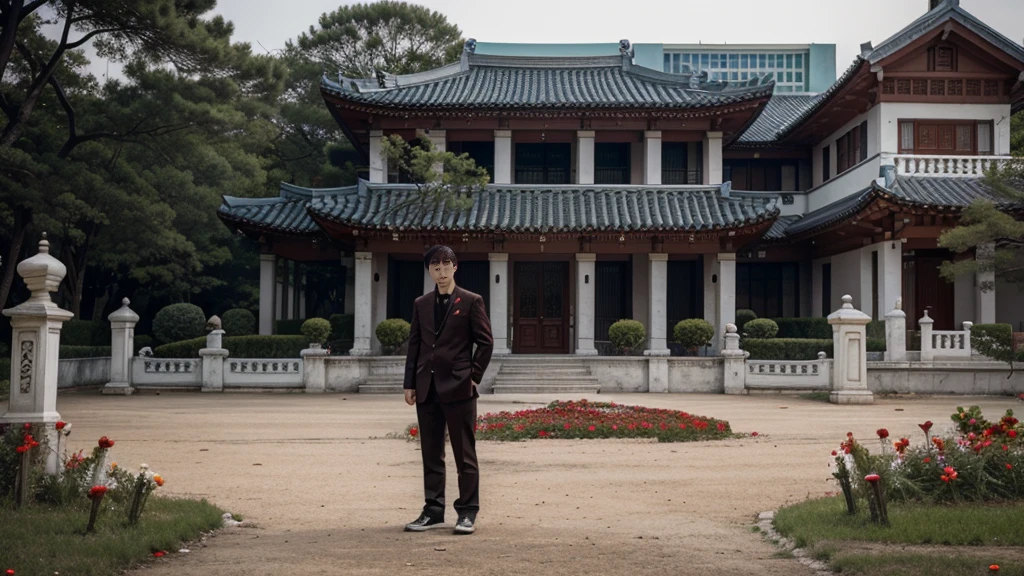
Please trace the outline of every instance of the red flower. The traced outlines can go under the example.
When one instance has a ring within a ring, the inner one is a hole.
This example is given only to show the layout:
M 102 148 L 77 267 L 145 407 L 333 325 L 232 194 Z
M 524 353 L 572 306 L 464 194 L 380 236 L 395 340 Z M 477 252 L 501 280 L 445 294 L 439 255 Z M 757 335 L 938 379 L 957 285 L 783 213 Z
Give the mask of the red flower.
M 106 494 L 107 488 L 105 485 L 96 485 L 91 488 L 88 495 L 89 499 L 96 499 L 101 498 Z
M 100 448 L 107 449 L 112 448 L 115 442 L 111 440 L 106 436 L 104 436 L 99 439 L 98 444 Z
M 725 424 L 721 422 L 717 423 L 717 428 L 719 432 L 724 432 L 726 428 Z
M 7 569 L 5 573 L 6 575 L 7 576 L 13 576 L 15 575 L 15 571 L 12 569 Z
M 30 447 L 26 445 L 16 446 L 16 451 L 18 454 L 22 454 L 26 452 L 29 448 Z
M 415 427 L 411 428 L 410 428 L 409 432 L 410 436 L 415 437 L 416 437 L 418 433 L 418 429 Z
M 751 434 L 752 437 L 756 437 L 760 435 L 759 434 L 757 431 L 753 431 Z
M 865 481 L 870 482 L 877 482 L 880 480 L 880 476 L 878 474 L 872 473 L 873 474 L 869 474 L 864 477 Z
M 945 475 L 941 475 L 940 478 L 942 481 L 947 483 L 950 481 L 949 477 Z
M 926 435 L 932 427 L 933 426 L 933 422 L 929 420 L 922 424 L 919 424 L 919 427 L 923 430 Z
M 885 439 L 889 437 L 889 433 L 887 429 L 883 428 L 876 430 L 876 433 L 880 439 Z
M 568 423 L 567 423 L 563 425 L 563 427 L 565 430 L 569 430 L 571 429 L 571 425 Z
M 163 557 L 166 553 L 162 551 L 158 551 L 153 553 L 153 556 L 158 558 Z
M 833 450 L 831 453 L 832 456 L 836 456 L 838 455 L 836 450 Z
M 1015 438 L 1017 437 L 1017 433 L 1016 430 L 1009 430 L 1007 433 L 1007 435 L 1011 438 Z
M 55 429 L 59 431 L 65 428 L 66 424 L 64 421 L 57 421 L 55 424 Z
M 619 430 L 618 429 L 618 425 L 617 424 L 613 424 L 612 426 L 612 430 L 615 431 Z
M 1012 470 L 1012 464 L 1008 463 L 1006 465 L 1006 469 L 1008 470 Z
M 594 425 L 590 425 L 588 428 L 588 431 L 593 432 L 597 429 L 596 428 Z
M 925 457 L 923 460 L 924 463 L 929 463 L 931 462 L 931 458 L 929 457 Z
M 999 565 L 995 564 L 993 564 L 989 566 L 989 570 L 992 572 L 996 572 L 999 571 Z

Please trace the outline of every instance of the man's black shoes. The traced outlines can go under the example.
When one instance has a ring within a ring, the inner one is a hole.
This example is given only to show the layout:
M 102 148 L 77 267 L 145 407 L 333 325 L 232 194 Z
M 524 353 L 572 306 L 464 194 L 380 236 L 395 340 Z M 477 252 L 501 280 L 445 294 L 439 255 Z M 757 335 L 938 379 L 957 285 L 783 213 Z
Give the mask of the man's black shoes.
M 475 530 L 474 525 L 474 520 L 468 516 L 461 516 L 454 528 L 454 534 L 459 535 L 466 535 L 474 533 Z
M 444 522 L 442 518 L 431 518 L 427 513 L 423 513 L 415 520 L 405 525 L 404 531 L 421 532 L 443 527 Z M 472 529 L 472 524 L 469 525 Z

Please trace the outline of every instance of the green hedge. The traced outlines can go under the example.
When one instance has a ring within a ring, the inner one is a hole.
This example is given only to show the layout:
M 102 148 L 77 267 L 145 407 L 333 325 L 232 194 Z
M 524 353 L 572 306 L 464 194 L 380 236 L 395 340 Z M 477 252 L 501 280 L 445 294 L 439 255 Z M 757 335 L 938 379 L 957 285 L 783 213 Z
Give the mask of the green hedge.
M 9 360 L 10 354 L 10 349 L 8 345 L 4 342 L 0 342 L 0 358 L 8 358 Z
M 331 324 L 332 328 L 331 340 L 351 341 L 354 337 L 354 314 L 332 314 L 328 319 Z
M 305 320 L 306 319 L 292 319 L 290 320 L 279 320 L 275 321 L 275 335 L 301 335 L 301 327 Z
M 257 334 L 257 320 L 255 315 L 248 309 L 236 308 L 225 312 L 222 317 L 222 329 L 230 336 L 240 336 L 253 335 Z
M 61 360 L 70 359 L 106 357 L 111 357 L 111 346 L 79 346 L 63 345 L 59 347 L 59 356 Z
M 829 358 L 833 358 L 833 339 L 812 339 L 778 338 L 768 339 L 744 338 L 741 342 L 741 348 L 750 352 L 750 359 L 757 360 L 816 360 L 818 351 L 824 351 Z M 868 352 L 885 352 L 885 339 L 868 338 L 866 342 L 866 348 Z
M 152 347 L 154 344 L 154 338 L 150 336 L 146 335 L 135 335 L 133 339 L 133 353 L 137 356 L 139 351 L 144 347 Z
M 876 338 L 885 339 L 885 320 L 873 320 L 866 325 L 866 334 L 869 339 Z
M 250 336 L 223 337 L 223 347 L 229 350 L 231 358 L 300 358 L 300 352 L 309 346 L 309 338 L 299 335 L 280 335 L 264 336 L 252 335 Z M 198 351 L 206 346 L 206 338 L 202 337 L 163 345 L 154 349 L 154 356 L 161 358 L 192 358 L 199 357 Z
M 11 364 L 9 358 L 0 358 L 0 380 L 9 380 L 10 376 L 10 372 Z
M 832 327 L 828 323 L 826 318 L 820 317 L 808 317 L 806 318 L 771 318 L 780 327 L 776 338 L 815 339 L 832 339 Z
M 748 334 L 750 338 L 767 339 L 775 338 L 778 334 L 779 328 L 777 324 L 770 319 L 755 319 L 745 323 L 742 333 Z
M 109 325 L 106 322 L 76 319 L 73 319 L 63 324 L 61 331 L 61 343 L 65 345 L 74 346 L 102 346 L 111 344 L 111 334 Z
M 744 328 L 747 323 L 758 318 L 756 313 L 754 311 L 747 309 L 738 309 L 735 313 L 735 325 L 737 326 L 738 332 L 742 334 L 744 332 Z

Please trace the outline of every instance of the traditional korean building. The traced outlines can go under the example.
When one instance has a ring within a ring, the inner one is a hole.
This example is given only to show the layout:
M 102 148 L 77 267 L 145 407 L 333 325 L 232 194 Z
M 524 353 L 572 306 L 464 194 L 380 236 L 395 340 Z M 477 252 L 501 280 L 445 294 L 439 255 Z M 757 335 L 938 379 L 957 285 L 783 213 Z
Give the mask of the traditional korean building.
M 410 317 L 413 298 L 432 287 L 420 261 L 425 247 L 449 243 L 460 256 L 457 283 L 486 297 L 499 354 L 596 354 L 612 323 L 623 318 L 641 319 L 648 331 L 647 355 L 668 355 L 671 327 L 684 318 L 705 318 L 717 328 L 715 348 L 737 308 L 751 308 L 761 317 L 828 315 L 848 293 L 858 308 L 880 320 L 900 297 L 910 320 L 929 309 L 939 330 L 963 321 L 1023 323 L 1020 294 L 991 277 L 941 281 L 936 267 L 953 256 L 937 247 L 936 239 L 976 197 L 1004 201 L 982 181 L 985 167 L 1009 154 L 1009 116 L 1024 103 L 1024 49 L 964 11 L 955 0 L 946 0 L 876 48 L 866 43 L 852 65 L 827 91 L 817 94 L 778 93 L 771 74 L 740 81 L 719 81 L 684 66 L 674 74 L 637 65 L 627 40 L 610 56 L 544 57 L 479 55 L 470 39 L 459 62 L 425 73 L 367 79 L 323 78 L 320 88 L 327 106 L 369 167 L 368 178 L 349 188 L 313 190 L 282 184 L 279 198 L 225 198 L 219 214 L 225 223 L 261 245 L 260 332 L 271 333 L 275 319 L 305 317 L 303 264 L 326 261 L 344 269 L 345 286 L 337 285 L 339 310 L 355 314 L 354 355 L 377 350 L 372 328 L 387 317 Z M 416 187 L 388 169 L 381 155 L 381 140 L 392 133 L 409 140 L 428 138 L 438 148 L 469 155 L 493 177 L 469 210 L 455 212 L 418 200 Z

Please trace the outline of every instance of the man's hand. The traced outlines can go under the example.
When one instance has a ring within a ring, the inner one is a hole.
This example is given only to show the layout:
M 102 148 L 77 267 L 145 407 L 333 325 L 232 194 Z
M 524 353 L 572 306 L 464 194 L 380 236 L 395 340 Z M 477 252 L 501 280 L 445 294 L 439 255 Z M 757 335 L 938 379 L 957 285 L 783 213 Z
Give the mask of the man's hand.
M 415 389 L 405 389 L 404 391 L 406 403 L 411 406 L 416 403 L 416 393 Z

